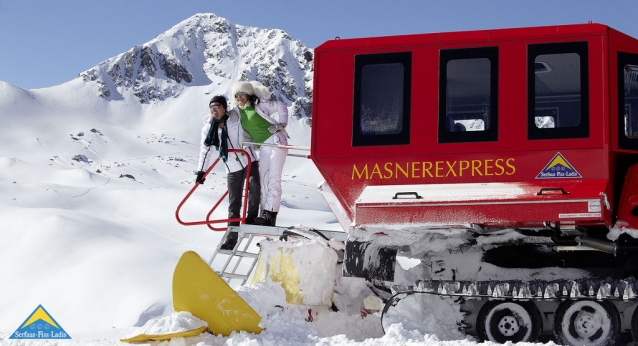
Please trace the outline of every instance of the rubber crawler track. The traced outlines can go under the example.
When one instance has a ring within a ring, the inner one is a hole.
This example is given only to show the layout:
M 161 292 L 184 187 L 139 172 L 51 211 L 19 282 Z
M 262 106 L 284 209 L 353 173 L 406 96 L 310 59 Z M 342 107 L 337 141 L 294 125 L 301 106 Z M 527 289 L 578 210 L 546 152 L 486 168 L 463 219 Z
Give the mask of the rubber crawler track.
M 553 319 L 557 309 L 564 301 L 581 301 L 585 300 L 612 303 L 617 310 L 620 320 L 621 332 L 631 331 L 635 339 L 638 335 L 638 312 L 636 308 L 638 304 L 638 282 L 634 277 L 623 280 L 598 280 L 594 279 L 543 281 L 519 281 L 515 280 L 501 281 L 443 281 L 435 280 L 419 281 L 413 286 L 402 285 L 392 287 L 393 296 L 387 301 L 381 317 L 397 305 L 399 301 L 410 295 L 417 294 L 437 295 L 444 299 L 451 298 L 455 304 L 459 304 L 462 318 L 459 324 L 459 330 L 480 339 L 477 329 L 477 316 L 481 308 L 485 303 L 497 300 L 517 302 L 530 302 L 534 303 L 543 316 L 543 334 L 554 334 L 554 323 Z

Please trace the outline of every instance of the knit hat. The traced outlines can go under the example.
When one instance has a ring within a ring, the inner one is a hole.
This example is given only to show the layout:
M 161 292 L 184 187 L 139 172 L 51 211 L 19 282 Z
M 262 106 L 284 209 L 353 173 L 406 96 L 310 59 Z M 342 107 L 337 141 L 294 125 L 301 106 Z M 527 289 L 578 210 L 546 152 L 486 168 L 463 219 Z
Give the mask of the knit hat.
M 218 96 L 215 96 L 210 100 L 209 105 L 214 102 L 220 103 L 224 108 L 225 109 L 227 109 L 227 101 L 225 97 L 221 95 L 216 95 Z

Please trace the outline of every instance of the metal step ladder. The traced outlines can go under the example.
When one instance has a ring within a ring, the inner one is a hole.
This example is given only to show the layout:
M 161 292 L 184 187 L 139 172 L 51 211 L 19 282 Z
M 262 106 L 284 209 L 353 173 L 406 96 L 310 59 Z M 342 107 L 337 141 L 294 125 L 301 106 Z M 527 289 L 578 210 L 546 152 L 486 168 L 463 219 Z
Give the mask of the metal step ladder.
M 259 241 L 266 238 L 276 239 L 289 232 L 299 235 L 309 239 L 319 236 L 325 239 L 333 239 L 345 242 L 347 236 L 345 232 L 334 231 L 302 230 L 294 229 L 294 227 L 260 226 L 242 224 L 241 226 L 229 226 L 217 247 L 208 264 L 218 275 L 228 283 L 232 280 L 241 280 L 241 287 L 247 282 L 257 263 L 260 251 L 259 244 L 256 252 L 249 251 L 251 245 L 255 241 Z M 238 232 L 238 238 L 237 242 L 232 250 L 221 249 L 222 244 L 224 243 L 231 232 Z M 216 270 L 213 266 L 214 261 L 218 255 L 224 255 L 228 256 L 220 270 Z M 237 272 L 242 262 L 249 268 L 246 273 Z
M 240 227 L 228 227 L 222 239 L 208 263 L 217 274 L 228 283 L 232 280 L 241 280 L 241 286 L 246 283 L 256 264 L 259 257 L 259 251 L 255 252 L 249 251 L 250 246 L 253 242 L 255 235 L 243 232 Z M 228 237 L 231 232 L 238 232 L 238 239 L 233 249 L 222 249 L 221 247 Z M 213 262 L 218 255 L 226 255 L 227 257 L 223 265 L 220 270 L 216 270 L 213 266 Z M 242 262 L 249 267 L 248 272 L 237 272 Z

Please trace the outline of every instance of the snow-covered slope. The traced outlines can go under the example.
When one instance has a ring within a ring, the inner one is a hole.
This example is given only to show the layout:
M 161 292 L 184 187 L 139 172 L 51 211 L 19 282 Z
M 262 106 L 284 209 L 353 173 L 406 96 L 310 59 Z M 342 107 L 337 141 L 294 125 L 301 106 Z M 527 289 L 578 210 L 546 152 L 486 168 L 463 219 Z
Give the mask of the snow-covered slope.
M 131 327 L 170 309 L 170 282 L 174 265 L 183 251 L 194 250 L 204 256 L 210 256 L 221 236 L 203 227 L 183 227 L 174 218 L 175 208 L 194 184 L 202 116 L 208 112 L 208 101 L 216 94 L 228 95 L 231 85 L 241 79 L 257 79 L 269 85 L 278 97 L 289 105 L 291 112 L 310 95 L 312 72 L 311 50 L 279 30 L 265 30 L 236 25 L 212 14 L 199 14 L 177 25 L 148 43 L 106 61 L 66 83 L 50 88 L 27 90 L 0 81 L 0 244 L 4 245 L 0 255 L 0 339 L 9 336 L 39 304 L 44 305 L 73 337 L 98 330 Z M 284 204 L 280 216 L 281 224 L 297 224 L 302 209 L 305 221 L 316 227 L 339 227 L 315 188 L 321 177 L 308 160 L 292 158 L 286 163 Z M 184 219 L 202 219 L 225 189 L 225 171 L 218 169 L 184 210 Z M 291 142 L 309 146 L 309 128 L 305 121 L 308 114 L 302 109 L 290 121 Z M 171 68 L 186 72 L 179 78 L 169 77 Z M 224 202 L 215 215 L 223 216 L 227 207 Z M 149 69 L 154 63 L 157 68 L 152 76 Z M 111 95 L 107 97 L 102 86 L 106 86 Z M 121 66 L 119 78 L 116 66 Z

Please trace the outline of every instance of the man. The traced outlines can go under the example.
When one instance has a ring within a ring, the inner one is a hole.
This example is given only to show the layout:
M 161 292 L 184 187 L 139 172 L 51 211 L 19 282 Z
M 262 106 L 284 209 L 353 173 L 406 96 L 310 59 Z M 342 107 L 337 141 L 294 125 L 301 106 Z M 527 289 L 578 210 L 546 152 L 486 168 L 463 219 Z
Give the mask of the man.
M 211 159 L 213 155 L 210 148 L 214 147 L 219 153 L 219 157 L 224 163 L 228 173 L 227 178 L 228 194 L 229 198 L 228 219 L 239 218 L 242 204 L 242 191 L 247 172 L 248 159 L 244 153 L 229 153 L 228 149 L 240 149 L 244 131 L 239 121 L 230 120 L 226 112 L 227 102 L 224 96 L 219 95 L 212 98 L 209 104 L 210 114 L 203 117 L 204 124 L 201 134 L 201 146 L 196 183 L 204 184 L 203 175 L 212 163 Z M 253 148 L 249 146 L 246 150 L 250 156 L 251 168 L 249 183 L 248 203 L 246 217 L 246 224 L 252 224 L 259 213 L 260 193 L 259 165 Z M 233 249 L 237 243 L 238 237 L 237 232 L 230 232 L 222 245 L 222 249 Z M 229 222 L 227 226 L 239 226 L 239 222 Z

